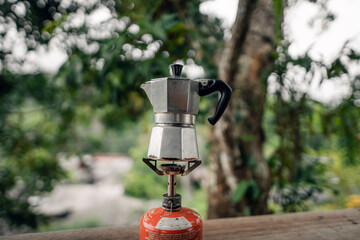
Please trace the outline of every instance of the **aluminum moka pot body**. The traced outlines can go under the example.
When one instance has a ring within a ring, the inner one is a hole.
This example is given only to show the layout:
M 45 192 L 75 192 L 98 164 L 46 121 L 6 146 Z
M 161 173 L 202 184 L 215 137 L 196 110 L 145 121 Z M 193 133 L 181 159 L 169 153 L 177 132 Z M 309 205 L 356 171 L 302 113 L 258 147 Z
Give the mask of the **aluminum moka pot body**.
M 193 160 L 199 158 L 196 136 L 196 132 L 194 127 L 196 116 L 198 112 L 200 97 L 198 93 L 199 87 L 199 83 L 193 80 L 177 77 L 164 78 L 154 79 L 142 85 L 153 107 L 154 113 L 155 125 L 152 130 L 148 151 L 148 157 L 153 159 L 170 160 L 174 159 L 179 160 Z
M 194 128 L 196 116 L 198 114 L 200 97 L 211 93 L 215 91 L 221 91 L 221 97 L 214 117 L 215 123 L 226 108 L 231 95 L 231 89 L 222 80 L 193 80 L 180 77 L 181 73 L 182 65 L 174 64 L 172 67 L 173 77 L 153 79 L 141 85 L 145 91 L 153 107 L 155 119 L 155 125 L 152 130 L 148 151 L 148 158 L 159 160 L 171 160 L 169 161 L 180 160 L 191 161 L 199 158 L 197 141 L 195 128 Z M 219 86 L 225 87 L 221 83 L 228 87 L 226 92 L 219 90 Z M 226 94 L 228 99 L 224 99 Z M 224 109 L 219 110 L 222 106 Z

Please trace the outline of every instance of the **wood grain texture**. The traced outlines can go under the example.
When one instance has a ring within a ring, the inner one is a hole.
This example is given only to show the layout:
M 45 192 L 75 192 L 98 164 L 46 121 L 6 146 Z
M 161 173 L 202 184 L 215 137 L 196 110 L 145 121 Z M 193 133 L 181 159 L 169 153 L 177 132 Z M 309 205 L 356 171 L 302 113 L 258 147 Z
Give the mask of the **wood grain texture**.
M 360 209 L 350 209 L 348 210 L 339 210 L 316 212 L 294 213 L 290 214 L 272 215 L 220 219 L 208 220 L 204 222 L 204 240 L 213 240 L 217 239 L 228 240 L 238 239 L 257 240 L 263 239 L 270 240 L 354 240 L 360 239 Z M 131 240 L 139 238 L 139 226 L 127 227 L 101 228 L 59 231 L 43 233 L 26 234 L 4 237 L 0 237 L 1 240 L 61 240 L 65 239 L 70 240 L 120 240 L 124 239 Z
M 328 240 L 355 240 L 360 239 L 360 209 L 352 209 L 350 210 L 341 210 L 318 212 L 297 213 L 276 215 L 268 215 L 251 217 L 220 219 L 206 221 L 204 227 L 205 239 L 237 239 L 258 240 L 262 239 L 273 240 Z

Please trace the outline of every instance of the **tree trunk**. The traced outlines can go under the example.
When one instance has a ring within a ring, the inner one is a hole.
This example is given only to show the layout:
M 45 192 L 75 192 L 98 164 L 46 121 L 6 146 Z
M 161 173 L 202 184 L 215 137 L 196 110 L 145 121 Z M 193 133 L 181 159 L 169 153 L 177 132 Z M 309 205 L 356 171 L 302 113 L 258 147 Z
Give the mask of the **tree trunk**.
M 239 0 L 237 15 L 232 31 L 232 38 L 225 49 L 220 66 L 219 77 L 230 85 L 233 90 L 233 97 L 227 110 L 217 124 L 212 128 L 211 137 L 211 154 L 210 158 L 212 171 L 209 194 L 208 218 L 231 217 L 251 214 L 252 215 L 264 214 L 268 212 L 267 203 L 268 195 L 271 184 L 271 178 L 269 168 L 263 156 L 263 148 L 264 136 L 262 125 L 266 92 L 267 69 L 273 64 L 272 54 L 274 50 L 275 27 L 274 18 L 274 12 L 271 0 Z M 232 196 L 238 184 L 243 181 L 247 183 L 247 189 L 241 200 L 232 203 Z

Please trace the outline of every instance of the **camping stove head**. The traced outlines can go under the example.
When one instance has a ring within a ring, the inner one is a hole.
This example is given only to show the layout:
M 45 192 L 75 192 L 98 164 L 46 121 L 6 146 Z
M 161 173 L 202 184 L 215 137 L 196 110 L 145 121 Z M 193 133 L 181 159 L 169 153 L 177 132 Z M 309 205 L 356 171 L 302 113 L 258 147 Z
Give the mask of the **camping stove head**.
M 231 97 L 231 89 L 227 84 L 220 80 L 203 79 L 199 80 L 193 80 L 181 77 L 182 65 L 178 64 L 171 65 L 173 76 L 164 78 L 153 79 L 141 85 L 145 91 L 153 107 L 155 118 L 155 125 L 152 130 L 148 151 L 148 158 L 156 160 L 183 161 L 193 161 L 199 158 L 196 134 L 194 126 L 199 107 L 200 97 L 204 96 L 216 91 L 220 91 L 221 96 L 215 112 L 214 116 L 208 119 L 211 124 L 215 124 L 221 116 L 226 108 Z

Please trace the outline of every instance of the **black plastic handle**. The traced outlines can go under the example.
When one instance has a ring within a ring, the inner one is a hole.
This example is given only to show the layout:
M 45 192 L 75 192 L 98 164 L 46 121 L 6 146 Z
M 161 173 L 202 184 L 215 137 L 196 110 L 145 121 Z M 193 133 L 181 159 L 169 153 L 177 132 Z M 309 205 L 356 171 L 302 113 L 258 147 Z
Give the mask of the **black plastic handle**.
M 208 118 L 209 123 L 213 125 L 215 125 L 222 115 L 227 107 L 232 95 L 232 90 L 229 85 L 227 85 L 224 81 L 216 79 L 217 80 L 215 80 L 211 79 L 213 80 L 208 80 L 208 84 L 206 86 L 202 86 L 200 82 L 199 93 L 200 96 L 205 96 L 210 94 L 216 91 L 219 91 L 221 95 L 217 105 L 215 113 L 212 117 Z

